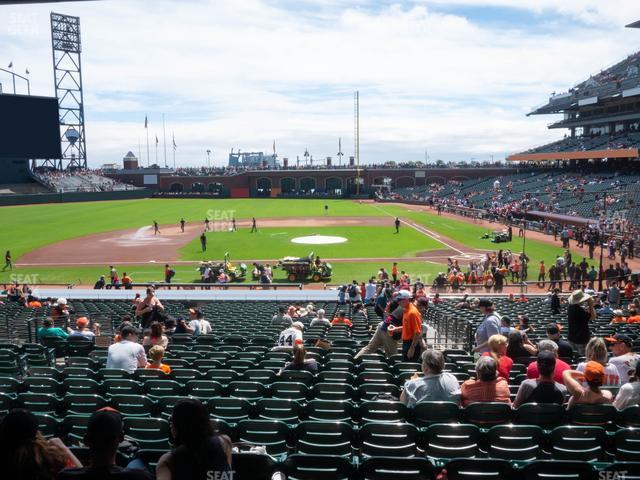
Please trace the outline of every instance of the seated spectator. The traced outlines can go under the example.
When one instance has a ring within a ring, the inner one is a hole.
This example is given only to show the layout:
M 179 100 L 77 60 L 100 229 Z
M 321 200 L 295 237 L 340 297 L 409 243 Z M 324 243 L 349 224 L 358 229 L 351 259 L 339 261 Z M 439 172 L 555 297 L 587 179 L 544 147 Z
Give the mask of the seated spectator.
M 507 338 L 502 335 L 493 335 L 489 338 L 488 343 L 489 351 L 482 354 L 484 356 L 490 356 L 498 362 L 498 375 L 504 379 L 509 380 L 509 375 L 514 361 L 506 355 L 507 347 Z
M 98 290 L 103 289 L 104 289 L 106 285 L 105 276 L 103 275 L 101 275 L 94 285 L 94 289 Z
M 529 300 L 525 295 L 524 293 L 521 293 L 519 297 L 514 301 L 517 303 L 528 303 L 529 301 Z
M 315 375 L 318 373 L 318 365 L 315 359 L 306 359 L 306 350 L 302 344 L 295 344 L 293 347 L 293 359 L 291 362 L 287 362 L 281 371 L 292 370 L 302 370 L 307 371 Z
M 168 345 L 168 337 L 164 333 L 164 326 L 159 322 L 153 322 L 150 327 L 149 335 L 144 336 L 142 344 L 144 346 L 152 346 L 159 345 L 166 349 Z
M 209 321 L 205 319 L 202 310 L 198 309 L 194 309 L 196 313 L 197 320 L 199 324 L 199 329 L 200 335 L 207 335 L 211 333 L 212 329 L 211 325 Z
M 331 322 L 332 326 L 344 324 L 348 326 L 348 327 L 352 327 L 353 325 L 351 321 L 346 317 L 346 314 L 344 310 L 339 310 L 337 315 L 335 316 Z
M 70 336 L 81 336 L 89 340 L 93 340 L 96 335 L 100 336 L 100 324 L 94 324 L 94 332 L 88 328 L 89 324 L 89 320 L 85 317 L 81 317 L 76 320 L 76 330 L 70 330 Z
M 138 332 L 133 326 L 127 325 L 121 329 L 121 340 L 109 346 L 108 351 L 106 368 L 123 369 L 132 374 L 138 368 L 144 368 L 147 364 L 147 358 L 143 346 L 138 343 Z
M 610 322 L 612 324 L 623 323 L 627 323 L 627 319 L 624 315 L 622 310 L 621 309 L 617 309 L 613 311 L 613 315 Z
M 565 362 L 558 358 L 558 347 L 555 342 L 547 339 L 543 339 L 538 344 L 539 352 L 547 351 L 553 353 L 556 359 L 555 366 L 555 370 L 553 376 L 554 381 L 563 384 L 563 372 L 572 368 Z M 537 362 L 532 362 L 528 365 L 527 372 L 527 379 L 535 379 L 539 377 L 539 368 Z
M 174 406 L 170 422 L 174 448 L 159 459 L 156 469 L 156 480 L 208 480 L 216 478 L 233 478 L 231 467 L 232 457 L 232 447 L 230 439 L 225 435 L 215 435 L 212 426 L 207 408 L 197 399 L 186 399 L 180 401 Z
M 603 367 L 604 371 L 604 375 L 601 386 L 620 386 L 620 375 L 616 366 L 608 361 L 608 353 L 605 341 L 601 338 L 597 337 L 593 337 L 587 344 L 585 351 L 586 361 L 579 363 L 576 369 L 578 371 L 583 372 L 588 362 L 593 361 L 600 363 Z
M 173 318 L 167 318 L 165 322 L 164 333 L 168 335 L 172 335 L 175 333 L 176 327 L 176 320 Z
M 149 357 L 151 361 L 147 364 L 145 368 L 150 369 L 158 369 L 168 375 L 172 372 L 170 366 L 162 363 L 163 358 L 165 353 L 165 349 L 160 345 L 154 345 L 149 351 Z
M 534 333 L 534 329 L 530 324 L 530 320 L 528 316 L 520 314 L 516 317 L 519 323 L 517 327 L 515 327 L 521 334 L 525 335 L 529 335 Z
M 43 320 L 43 326 L 37 330 L 37 339 L 50 338 L 58 338 L 65 339 L 70 335 L 63 329 L 58 327 L 54 327 L 54 323 L 51 318 L 47 318 Z
M 291 316 L 285 313 L 285 307 L 281 306 L 278 309 L 278 313 L 273 316 L 271 322 L 271 326 L 287 327 L 291 326 L 292 320 Z
M 613 403 L 618 410 L 623 410 L 628 407 L 640 404 L 640 362 L 638 362 L 635 368 L 634 375 L 630 377 L 629 382 L 622 385 Z
M 125 289 L 132 289 L 133 287 L 132 285 L 133 281 L 131 277 L 126 273 L 128 272 L 124 272 L 123 275 L 122 280 L 122 284 Z
M 457 303 L 454 307 L 454 308 L 459 309 L 470 309 L 471 305 L 468 294 L 465 294 L 461 301 Z
M 461 403 L 463 407 L 476 402 L 503 402 L 511 405 L 508 381 L 497 376 L 497 364 L 496 360 L 489 356 L 481 356 L 476 363 L 476 379 L 470 379 L 465 381 L 461 387 Z
M 537 355 L 537 349 L 528 339 L 527 335 L 516 330 L 511 333 L 508 338 L 507 356 L 513 359 L 527 358 L 531 356 Z
M 579 404 L 601 404 L 612 403 L 613 397 L 610 391 L 599 389 L 603 384 L 605 373 L 605 368 L 598 362 L 594 361 L 590 361 L 585 364 L 584 372 L 573 370 L 566 370 L 563 375 L 564 383 L 571 397 L 567 406 L 569 408 L 574 405 Z M 582 382 L 587 383 L 584 387 Z
M 38 429 L 38 418 L 32 413 L 23 409 L 13 409 L 0 421 L 0 460 L 2 464 L 3 478 L 10 479 L 49 480 L 55 478 L 56 473 L 66 467 L 81 467 L 82 465 L 59 438 L 46 439 Z
M 303 334 L 304 326 L 301 322 L 297 321 L 292 323 L 291 327 L 284 330 L 280 333 L 277 346 L 274 348 L 277 350 L 290 350 L 297 344 L 303 344 Z
M 508 337 L 511 332 L 516 330 L 515 328 L 511 326 L 511 319 L 509 316 L 505 315 L 501 317 L 500 322 L 500 334 L 506 337 Z
M 630 304 L 628 307 L 628 312 L 627 323 L 631 324 L 636 323 L 640 323 L 640 314 L 637 309 L 635 305 L 636 304 Z
M 310 325 L 310 326 L 314 326 L 319 325 L 329 327 L 331 326 L 331 322 L 325 317 L 325 310 L 323 309 L 318 309 L 316 313 L 316 317 L 311 320 Z
M 198 309 L 192 308 L 189 309 L 189 320 L 185 320 L 184 318 L 178 318 L 175 334 L 190 334 L 194 336 L 199 336 L 201 333 L 200 326 L 201 328 L 200 320 L 203 316 L 202 312 Z
M 525 403 L 554 403 L 563 405 L 567 390 L 563 383 L 559 383 L 555 381 L 555 373 L 558 370 L 556 354 L 552 351 L 541 349 L 537 356 L 537 361 L 532 363 L 536 365 L 536 369 L 537 377 L 524 380 L 519 387 L 513 407 L 516 408 Z
M 117 449 L 124 436 L 122 417 L 116 410 L 100 410 L 92 414 L 88 422 L 84 442 L 89 448 L 89 466 L 84 468 L 66 469 L 60 472 L 56 478 L 60 480 L 105 480 L 109 479 L 144 480 L 150 480 L 154 478 L 149 471 L 138 469 L 127 469 L 117 466 L 115 461 Z
M 571 359 L 574 353 L 572 345 L 567 341 L 561 338 L 560 331 L 561 329 L 559 325 L 555 323 L 549 323 L 546 327 L 547 338 L 555 342 L 558 348 L 558 357 L 563 358 Z
M 451 401 L 458 404 L 460 400 L 460 387 L 458 381 L 455 376 L 447 372 L 443 372 L 445 362 L 444 355 L 440 351 L 429 349 L 422 354 L 422 371 L 424 376 L 420 377 L 416 375 L 405 383 L 405 384 L 399 400 L 412 409 L 417 403 L 429 401 Z
M 633 343 L 631 338 L 627 335 L 623 334 L 616 334 L 611 337 L 608 337 L 604 340 L 611 342 L 611 349 L 613 356 L 609 358 L 609 363 L 616 367 L 620 378 L 620 384 L 624 384 L 628 382 L 631 376 L 634 372 L 639 361 L 640 356 L 632 351 L 632 347 Z

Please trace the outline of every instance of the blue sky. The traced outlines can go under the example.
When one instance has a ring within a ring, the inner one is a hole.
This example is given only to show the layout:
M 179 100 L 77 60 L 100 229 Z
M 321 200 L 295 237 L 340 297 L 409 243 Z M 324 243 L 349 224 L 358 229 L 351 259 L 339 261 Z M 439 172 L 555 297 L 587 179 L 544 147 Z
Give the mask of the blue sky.
M 544 102 L 552 91 L 560 92 L 638 49 L 640 31 L 625 29 L 624 25 L 640 18 L 640 2 L 625 0 L 605 2 L 593 0 L 429 0 L 412 2 L 319 0 L 107 0 L 96 2 L 44 5 L 0 6 L 0 64 L 13 62 L 17 73 L 29 67 L 33 94 L 54 94 L 50 53 L 49 11 L 81 16 L 88 162 L 93 166 L 120 161 L 128 149 L 137 154 L 139 140 L 146 164 L 144 118 L 148 115 L 153 162 L 155 134 L 160 138 L 159 159 L 163 160 L 161 114 L 165 113 L 168 144 L 175 131 L 178 165 L 206 164 L 206 149 L 212 149 L 214 164 L 224 164 L 231 149 L 270 151 L 275 138 L 279 158 L 301 156 L 307 147 L 315 159 L 336 155 L 339 136 L 346 156 L 353 152 L 353 91 L 360 91 L 361 162 L 423 160 L 427 149 L 431 160 L 503 159 L 507 154 L 560 138 L 564 132 L 545 129 L 554 117 L 525 117 L 533 106 Z M 5 91 L 9 82 L 0 74 Z

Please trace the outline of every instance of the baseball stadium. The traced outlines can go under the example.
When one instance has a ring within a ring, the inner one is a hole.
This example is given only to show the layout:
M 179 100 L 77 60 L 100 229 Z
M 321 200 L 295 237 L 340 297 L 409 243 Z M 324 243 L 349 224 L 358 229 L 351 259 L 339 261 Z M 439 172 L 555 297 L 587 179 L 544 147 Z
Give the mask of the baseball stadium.
M 361 92 L 353 92 L 353 146 L 338 144 L 338 156 L 278 155 L 274 139 L 272 152 L 231 151 L 223 165 L 203 165 L 176 160 L 177 144 L 172 134 L 161 164 L 155 135 L 155 165 L 150 162 L 148 120 L 143 111 L 146 146 L 123 146 L 122 157 L 96 168 L 92 161 L 91 126 L 83 111 L 100 97 L 83 86 L 81 16 L 73 15 L 75 1 L 0 2 L 14 13 L 28 4 L 49 3 L 72 14 L 49 13 L 52 72 L 17 74 L 9 57 L 0 72 L 0 250 L 5 257 L 0 276 L 0 452 L 8 479 L 188 479 L 285 480 L 640 479 L 640 261 L 635 248 L 640 238 L 640 100 L 640 50 L 627 56 L 552 95 L 525 116 L 552 120 L 547 126 L 558 140 L 540 145 L 525 144 L 499 161 L 418 161 L 369 161 L 361 155 Z M 32 94 L 30 80 L 53 73 L 54 96 Z M 95 3 L 107 14 L 113 6 L 106 0 Z

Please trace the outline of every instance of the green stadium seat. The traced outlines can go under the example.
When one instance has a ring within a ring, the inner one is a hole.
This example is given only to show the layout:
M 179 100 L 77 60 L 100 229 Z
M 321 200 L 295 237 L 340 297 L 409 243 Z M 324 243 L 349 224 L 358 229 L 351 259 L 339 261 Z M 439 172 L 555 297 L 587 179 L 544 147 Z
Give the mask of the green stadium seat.
M 415 426 L 405 423 L 366 423 L 361 428 L 358 435 L 359 439 L 360 455 L 364 457 L 379 456 L 402 457 L 414 457 L 417 452 L 418 431 Z
M 148 397 L 136 394 L 117 394 L 110 397 L 110 405 L 121 413 L 124 417 L 150 417 L 155 411 L 155 402 Z
M 297 447 L 297 452 L 301 454 L 318 455 L 332 455 L 346 457 L 351 457 L 353 454 L 352 445 L 355 436 L 353 427 L 349 423 L 341 422 L 328 422 L 304 421 L 299 423 L 296 429 Z
M 570 426 L 562 426 L 554 428 L 550 433 L 549 438 L 551 456 L 555 460 L 564 460 L 590 462 L 603 461 L 606 433 L 604 429 L 600 427 Z
M 106 399 L 97 395 L 86 395 L 68 394 L 63 398 L 62 403 L 66 414 L 89 415 L 98 410 L 107 406 L 108 404 Z
M 615 461 L 620 462 L 640 462 L 640 430 L 633 428 L 626 428 L 617 430 L 614 436 L 615 454 Z
M 309 401 L 306 408 L 306 413 L 309 420 L 318 421 L 324 421 L 333 422 L 337 421 L 342 422 L 352 422 L 357 409 L 350 400 L 328 400 L 314 399 Z
M 429 458 L 440 459 L 469 458 L 477 456 L 479 449 L 479 443 L 481 434 L 480 430 L 476 425 L 468 424 L 433 424 L 426 429 L 424 433 L 424 437 L 426 445 L 426 454 Z
M 218 382 L 211 380 L 190 380 L 186 382 L 184 390 L 187 395 L 197 398 L 206 403 L 210 398 L 221 396 L 223 391 L 223 386 Z
M 245 399 L 239 398 L 229 398 L 220 397 L 210 399 L 207 404 L 210 415 L 215 419 L 223 420 L 232 426 L 242 420 L 248 419 L 252 412 L 253 408 L 251 403 Z
M 503 480 L 513 478 L 514 470 L 511 464 L 507 460 L 487 459 L 456 459 L 448 461 L 445 467 L 448 480 L 476 480 L 480 478 L 483 480 Z
M 412 417 L 412 421 L 418 428 L 424 428 L 437 423 L 454 423 L 459 421 L 460 409 L 457 403 L 451 402 L 419 402 L 408 412 Z
M 275 398 L 264 398 L 256 401 L 256 409 L 258 418 L 265 420 L 276 420 L 281 421 L 289 425 L 296 425 L 303 414 L 304 410 L 300 402 L 295 400 Z
M 510 423 L 512 416 L 512 410 L 510 405 L 502 402 L 480 402 L 470 404 L 462 409 L 462 415 L 463 421 L 476 425 L 482 428 L 489 428 L 495 425 Z
M 517 473 L 517 478 L 524 480 L 549 480 L 553 479 L 572 480 L 596 480 L 598 477 L 594 467 L 590 464 L 585 462 L 573 461 L 538 460 L 525 465 Z
M 348 480 L 354 477 L 354 466 L 346 459 L 338 456 L 326 455 L 310 455 L 294 454 L 287 457 L 282 466 L 284 472 L 290 480 Z
M 236 434 L 239 441 L 254 446 L 264 446 L 269 455 L 277 457 L 284 457 L 288 452 L 289 429 L 284 422 L 268 420 L 256 420 L 251 419 L 239 421 L 236 428 Z
M 377 401 L 362 401 L 359 407 L 359 417 L 362 422 L 405 422 L 407 414 L 405 405 L 398 401 L 385 401 L 379 400 Z
M 167 420 L 155 418 L 124 417 L 123 425 L 125 434 L 139 444 L 141 448 L 160 449 L 170 449 L 169 440 L 169 424 Z
M 532 461 L 538 459 L 540 454 L 542 444 L 544 437 L 544 432 L 541 427 L 536 426 L 518 425 L 496 425 L 489 430 L 486 435 L 486 444 L 483 445 L 483 449 L 487 449 L 488 457 L 499 459 L 522 462 Z

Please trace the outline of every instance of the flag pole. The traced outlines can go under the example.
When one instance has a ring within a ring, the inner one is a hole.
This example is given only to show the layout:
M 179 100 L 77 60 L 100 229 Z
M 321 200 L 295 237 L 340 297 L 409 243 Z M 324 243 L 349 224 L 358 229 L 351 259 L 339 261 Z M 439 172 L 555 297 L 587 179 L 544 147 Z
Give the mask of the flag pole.
M 165 120 L 165 116 L 163 112 L 162 116 L 163 124 L 163 139 L 164 157 L 164 161 L 165 169 L 167 166 L 167 160 L 166 141 L 166 137 Z

